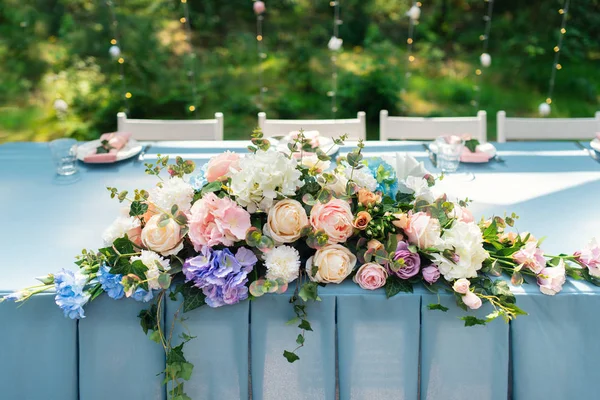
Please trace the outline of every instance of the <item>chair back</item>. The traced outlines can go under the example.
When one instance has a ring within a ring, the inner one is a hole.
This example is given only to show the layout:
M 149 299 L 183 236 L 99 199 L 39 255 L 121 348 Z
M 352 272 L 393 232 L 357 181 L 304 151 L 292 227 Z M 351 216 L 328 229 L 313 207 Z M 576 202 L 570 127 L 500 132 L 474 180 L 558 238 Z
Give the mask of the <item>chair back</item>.
M 443 135 L 460 135 L 467 134 L 483 143 L 487 141 L 487 124 L 485 111 L 479 111 L 476 117 L 436 117 L 432 118 L 422 117 L 389 117 L 387 109 L 380 111 L 380 140 L 432 140 Z
M 266 113 L 262 112 L 258 113 L 258 123 L 263 132 L 266 137 L 282 135 L 286 135 L 293 131 L 298 131 L 302 129 L 305 131 L 317 131 L 323 136 L 336 138 L 344 134 L 348 134 L 348 140 L 366 139 L 366 113 L 361 111 L 357 113 L 357 118 L 353 119 L 335 119 L 313 120 L 289 120 L 267 119 Z
M 594 138 L 596 132 L 600 132 L 600 111 L 596 112 L 595 118 L 507 118 L 504 110 L 497 113 L 497 142 L 504 142 L 511 140 L 558 140 L 581 139 L 590 139 Z
M 121 112 L 117 114 L 118 124 L 118 131 L 125 131 L 131 133 L 132 137 L 137 140 L 157 141 L 174 140 L 203 140 L 212 141 L 223 140 L 223 113 L 215 113 L 215 119 L 199 120 L 162 120 L 140 119 L 129 119 L 125 113 Z

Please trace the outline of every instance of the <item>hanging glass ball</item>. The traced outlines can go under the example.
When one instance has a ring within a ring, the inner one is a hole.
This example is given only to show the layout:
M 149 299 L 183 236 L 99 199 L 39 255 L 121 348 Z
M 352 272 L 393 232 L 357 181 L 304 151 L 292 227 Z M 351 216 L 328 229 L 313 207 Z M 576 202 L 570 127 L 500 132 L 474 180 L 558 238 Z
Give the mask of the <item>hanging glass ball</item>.
M 109 48 L 109 53 L 112 58 L 116 58 L 120 56 L 121 55 L 121 51 L 119 47 L 116 45 L 114 45 Z
M 262 1 L 255 1 L 253 5 L 253 9 L 255 13 L 255 14 L 259 15 L 264 13 L 266 11 L 266 7 L 264 2 Z
M 482 66 L 485 67 L 489 67 L 491 64 L 492 60 L 490 54 L 486 53 L 482 53 L 480 57 L 480 61 Z
M 542 116 L 548 116 L 551 112 L 551 107 L 548 103 L 544 102 L 540 104 L 538 108 L 539 114 Z

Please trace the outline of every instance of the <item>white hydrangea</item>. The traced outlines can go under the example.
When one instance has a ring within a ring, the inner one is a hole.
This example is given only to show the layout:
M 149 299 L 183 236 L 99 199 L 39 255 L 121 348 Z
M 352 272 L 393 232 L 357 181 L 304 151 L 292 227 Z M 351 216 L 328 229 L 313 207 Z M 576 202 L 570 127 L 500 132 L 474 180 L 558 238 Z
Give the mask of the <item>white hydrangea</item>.
M 433 254 L 434 262 L 437 265 L 440 272 L 447 281 L 451 281 L 462 278 L 472 278 L 477 276 L 477 271 L 481 269 L 483 261 L 489 257 L 488 253 L 483 247 L 483 240 L 480 228 L 474 223 L 468 223 L 456 221 L 451 228 L 445 231 L 442 236 L 443 243 L 440 249 L 453 251 L 456 256 L 454 260 L 449 260 L 441 254 Z
M 298 188 L 304 184 L 300 179 L 301 173 L 297 168 L 297 160 L 289 158 L 282 153 L 274 150 L 259 150 L 255 153 L 240 159 L 240 171 L 233 175 L 231 182 L 231 192 L 239 204 L 245 207 L 252 213 L 259 209 L 267 213 L 278 196 L 291 196 L 295 194 Z
M 185 212 L 189 211 L 194 194 L 194 190 L 192 186 L 179 177 L 174 177 L 162 182 L 162 187 L 157 186 L 150 191 L 148 200 L 160 209 L 164 211 L 169 211 L 173 205 L 177 205 L 180 210 Z
M 134 217 L 122 215 L 113 221 L 113 223 L 103 232 L 102 236 L 105 246 L 111 246 L 115 240 L 124 236 L 132 229 L 136 228 L 140 226 L 140 220 Z
M 402 182 L 400 190 L 403 192 L 414 193 L 415 199 L 419 199 L 427 201 L 428 203 L 432 203 L 435 199 L 435 196 L 428 184 L 427 180 L 421 177 L 415 176 L 407 176 Z
M 170 265 L 169 260 L 162 257 L 158 254 L 152 251 L 142 250 L 140 256 L 131 257 L 130 261 L 133 262 L 139 260 L 149 269 L 146 272 L 146 277 L 148 281 L 148 285 L 149 289 L 156 290 L 160 289 L 160 286 L 158 282 L 158 278 L 161 272 L 165 272 L 170 270 Z
M 271 280 L 282 279 L 289 283 L 295 280 L 298 276 L 300 265 L 301 265 L 299 253 L 295 248 L 284 245 L 275 248 L 266 255 L 265 264 L 267 271 L 266 277 Z
M 353 181 L 362 188 L 365 188 L 373 193 L 379 184 L 368 168 L 364 167 L 360 169 L 353 169 L 349 167 L 344 169 L 344 176 L 349 180 L 351 176 Z

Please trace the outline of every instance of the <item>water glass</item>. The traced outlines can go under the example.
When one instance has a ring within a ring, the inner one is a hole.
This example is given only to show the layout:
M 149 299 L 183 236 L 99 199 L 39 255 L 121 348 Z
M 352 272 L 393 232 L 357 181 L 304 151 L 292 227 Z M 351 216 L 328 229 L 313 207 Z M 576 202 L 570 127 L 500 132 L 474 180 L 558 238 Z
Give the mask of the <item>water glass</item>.
M 76 159 L 77 155 L 77 141 L 74 139 L 63 138 L 65 139 L 58 139 L 50 142 L 49 145 L 55 165 L 57 174 L 64 176 L 74 175 L 77 171 Z
M 445 136 L 436 138 L 437 152 L 437 163 L 439 168 L 445 173 L 452 173 L 457 170 L 460 162 L 460 158 L 464 145 L 464 140 L 457 136 Z

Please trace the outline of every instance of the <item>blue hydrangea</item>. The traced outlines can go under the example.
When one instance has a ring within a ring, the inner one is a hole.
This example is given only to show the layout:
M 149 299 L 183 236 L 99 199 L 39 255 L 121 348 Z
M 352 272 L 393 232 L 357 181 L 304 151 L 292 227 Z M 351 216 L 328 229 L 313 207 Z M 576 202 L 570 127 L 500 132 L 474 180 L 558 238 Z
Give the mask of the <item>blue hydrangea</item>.
M 153 299 L 153 292 L 152 290 L 148 291 L 138 287 L 132 295 L 131 297 L 135 300 L 141 302 L 148 302 Z
M 72 319 L 85 318 L 83 307 L 88 301 L 90 297 L 90 293 L 83 291 L 88 281 L 88 277 L 79 271 L 74 272 L 64 269 L 54 275 L 54 279 L 56 292 L 55 301 L 58 306 L 63 310 L 65 316 Z
M 123 286 L 121 282 L 122 278 L 122 274 L 110 274 L 110 267 L 104 265 L 99 268 L 97 277 L 97 281 L 102 285 L 102 289 L 106 292 L 109 297 L 113 299 L 119 299 L 123 298 L 125 294 Z
M 371 157 L 363 160 L 363 162 L 367 167 L 376 180 L 378 184 L 377 188 L 374 190 L 381 192 L 384 196 L 394 197 L 398 189 L 398 183 L 395 169 L 389 164 L 379 157 Z
M 207 181 L 205 177 L 208 164 L 209 163 L 205 163 L 201 168 L 198 173 L 189 177 L 189 181 L 188 182 L 192 187 L 193 189 L 197 191 L 201 190 L 204 185 L 206 185 Z

